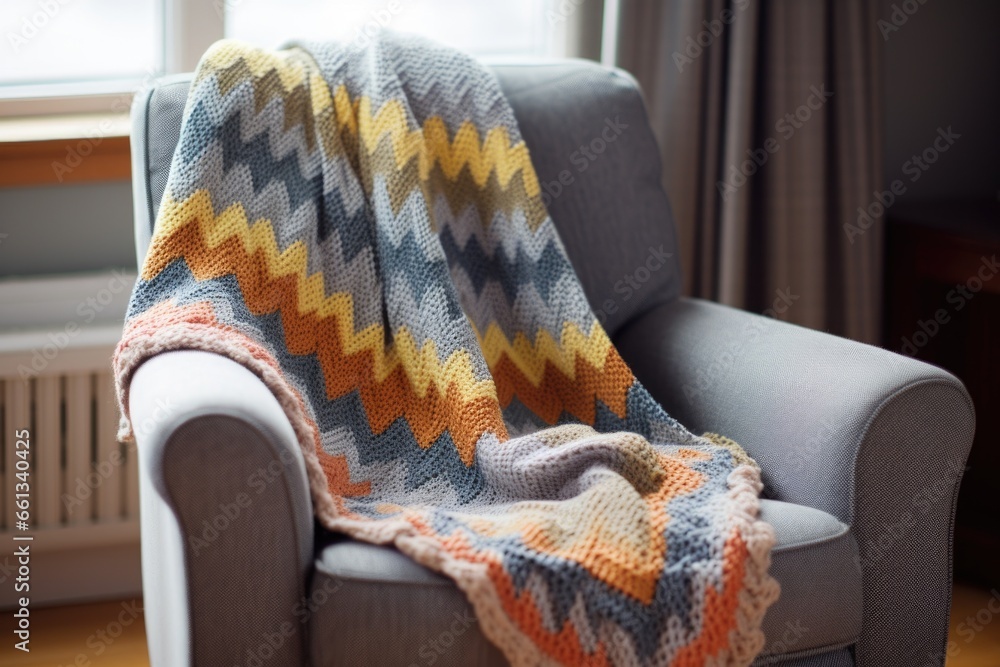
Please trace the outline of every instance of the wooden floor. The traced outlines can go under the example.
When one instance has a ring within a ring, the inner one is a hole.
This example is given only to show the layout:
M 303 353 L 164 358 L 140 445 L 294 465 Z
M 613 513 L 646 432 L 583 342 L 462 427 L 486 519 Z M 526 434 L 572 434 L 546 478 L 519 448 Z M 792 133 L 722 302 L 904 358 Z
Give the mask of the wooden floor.
M 960 584 L 954 586 L 947 667 L 1000 667 L 1000 591 L 989 591 Z
M 21 666 L 54 667 L 85 665 L 96 667 L 145 667 L 149 666 L 140 600 L 132 600 L 30 610 L 31 626 L 30 654 L 14 649 L 7 638 L 11 636 L 9 623 L 11 612 L 3 612 L 3 644 L 0 648 L 0 665 L 7 667 Z
M 48 667 L 78 665 L 98 665 L 102 667 L 148 667 L 144 630 L 141 616 L 133 617 L 140 601 L 111 602 L 35 610 L 31 612 L 32 625 L 31 652 L 27 654 L 13 649 L 6 639 L 0 651 L 0 665 L 13 667 L 29 666 Z M 1000 594 L 956 584 L 953 601 L 948 667 L 1000 667 Z M 10 613 L 6 613 L 4 627 L 8 628 Z

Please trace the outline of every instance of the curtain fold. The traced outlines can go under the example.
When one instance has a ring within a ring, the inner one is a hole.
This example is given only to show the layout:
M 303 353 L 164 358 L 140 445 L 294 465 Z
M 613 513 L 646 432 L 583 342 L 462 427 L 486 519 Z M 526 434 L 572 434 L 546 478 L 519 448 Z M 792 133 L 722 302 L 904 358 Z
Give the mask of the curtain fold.
M 858 208 L 867 209 L 881 188 L 880 44 L 873 3 L 857 0 L 622 0 L 619 7 L 616 64 L 632 72 L 644 88 L 651 119 L 660 141 L 665 183 L 676 216 L 687 293 L 868 342 L 877 342 L 880 333 L 882 234 L 880 222 L 859 231 Z

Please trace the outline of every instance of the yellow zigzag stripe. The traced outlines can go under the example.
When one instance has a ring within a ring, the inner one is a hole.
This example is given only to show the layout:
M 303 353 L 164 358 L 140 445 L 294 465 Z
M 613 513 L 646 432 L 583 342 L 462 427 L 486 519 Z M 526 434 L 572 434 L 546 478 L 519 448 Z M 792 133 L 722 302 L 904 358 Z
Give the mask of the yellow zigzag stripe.
M 358 135 L 369 154 L 373 154 L 384 135 L 390 135 L 397 166 L 401 170 L 412 158 L 417 157 L 420 177 L 424 181 L 437 163 L 449 180 L 455 180 L 466 165 L 476 184 L 483 188 L 494 171 L 501 186 L 506 188 L 513 177 L 520 172 L 525 191 L 529 197 L 539 196 L 541 190 L 524 141 L 512 145 L 506 127 L 494 127 L 481 143 L 477 127 L 470 120 L 463 123 L 452 140 L 443 120 L 437 116 L 427 119 L 422 129 L 409 130 L 407 111 L 400 100 L 389 100 L 373 113 L 370 98 L 362 96 L 352 101 L 344 84 L 336 86 L 333 94 L 317 68 L 307 69 L 302 59 L 307 54 L 296 50 L 265 52 L 237 41 L 225 40 L 215 44 L 203 58 L 196 82 L 216 71 L 226 69 L 242 58 L 256 80 L 275 70 L 286 93 L 300 85 L 308 78 L 313 115 L 318 119 L 331 108 L 337 124 L 354 135 Z
M 306 61 L 303 57 L 305 53 L 297 49 L 291 49 L 279 51 L 261 49 L 237 40 L 221 40 L 214 43 L 203 56 L 196 70 L 196 74 L 192 87 L 205 78 L 225 69 L 242 59 L 256 80 L 273 70 L 277 73 L 286 93 L 305 82 L 307 73 Z
M 279 251 L 271 221 L 263 219 L 250 223 L 241 204 L 235 203 L 216 217 L 208 190 L 200 189 L 185 201 L 179 202 L 167 195 L 162 203 L 156 230 L 156 240 L 168 238 L 192 219 L 198 220 L 200 234 L 209 248 L 216 248 L 231 238 L 238 237 L 247 255 L 262 249 L 269 277 L 296 276 L 299 314 L 313 313 L 322 318 L 336 316 L 340 343 L 346 353 L 368 350 L 373 354 L 377 381 L 382 381 L 400 364 L 419 395 L 423 397 L 432 382 L 442 394 L 451 385 L 457 386 L 464 400 L 481 397 L 497 397 L 492 380 L 476 380 L 467 350 L 454 351 L 444 362 L 439 361 L 435 343 L 430 339 L 419 345 L 407 327 L 401 327 L 386 350 L 384 328 L 376 323 L 355 334 L 353 296 L 345 291 L 326 296 L 322 272 L 308 274 L 307 246 L 298 240 L 283 251 Z M 523 333 L 516 334 L 512 343 L 495 323 L 489 324 L 484 336 L 473 326 L 488 365 L 493 366 L 504 353 L 536 387 L 541 384 L 546 362 L 550 362 L 570 378 L 575 378 L 575 359 L 581 355 L 596 369 L 603 368 L 611 342 L 601 326 L 595 322 L 586 336 L 574 323 L 566 322 L 557 342 L 550 331 L 540 330 L 533 344 Z M 152 280 L 156 275 L 144 269 L 143 280 Z
M 522 332 L 516 333 L 513 342 L 509 341 L 499 326 L 495 322 L 488 325 L 485 336 L 476 331 L 486 362 L 492 369 L 504 353 L 534 386 L 540 386 L 543 377 L 546 362 L 550 362 L 569 378 L 575 378 L 575 365 L 577 357 L 584 357 L 596 370 L 604 369 L 607 354 L 612 345 L 603 328 L 595 321 L 589 335 L 585 335 L 574 322 L 565 322 L 561 333 L 560 340 L 556 341 L 551 332 L 543 329 L 538 332 L 533 345 Z
M 444 120 L 437 116 L 427 119 L 422 129 L 410 130 L 407 120 L 407 112 L 399 100 L 389 100 L 373 114 L 370 99 L 364 96 L 352 101 L 345 86 L 337 86 L 332 96 L 326 83 L 319 74 L 313 74 L 310 80 L 314 116 L 319 117 L 332 107 L 339 126 L 360 137 L 369 154 L 373 154 L 384 135 L 390 135 L 397 168 L 402 169 L 412 158 L 417 157 L 421 179 L 426 180 L 435 164 L 440 164 L 443 173 L 451 180 L 455 180 L 466 165 L 476 185 L 485 187 L 491 173 L 495 171 L 500 185 L 506 188 L 513 177 L 520 172 L 528 196 L 539 196 L 540 188 L 524 141 L 512 145 L 506 127 L 496 127 L 488 132 L 485 141 L 480 143 L 478 128 L 470 121 L 464 122 L 451 140 Z
M 167 195 L 161 207 L 155 240 L 165 239 L 196 217 L 201 235 L 208 248 L 215 248 L 234 237 L 238 238 L 247 254 L 262 251 L 269 277 L 296 276 L 299 314 L 312 313 L 321 318 L 336 317 L 338 338 L 345 353 L 369 351 L 373 354 L 376 379 L 381 382 L 400 365 L 418 394 L 423 398 L 432 383 L 442 395 L 452 386 L 456 387 L 464 401 L 485 397 L 497 399 L 493 380 L 476 380 L 468 351 L 456 350 L 443 362 L 439 361 L 434 341 L 427 341 L 420 346 L 405 326 L 394 335 L 393 345 L 386 349 L 383 327 L 375 323 L 358 332 L 354 333 L 353 298 L 349 293 L 339 292 L 325 297 L 322 273 L 308 275 L 307 250 L 304 242 L 295 242 L 283 252 L 278 250 L 271 222 L 265 218 L 250 224 L 241 203 L 234 203 L 218 216 L 214 215 L 210 194 L 202 188 L 184 202 L 177 202 Z M 152 280 L 156 274 L 144 269 L 143 280 Z
M 488 132 L 484 141 L 480 144 L 478 128 L 469 121 L 464 122 L 455 134 L 453 141 L 449 139 L 448 130 L 443 120 L 437 116 L 427 119 L 422 130 L 409 130 L 406 121 L 406 112 L 399 100 L 389 100 L 373 115 L 368 97 L 361 97 L 358 111 L 360 136 L 369 154 L 374 153 L 379 142 L 387 134 L 391 136 L 397 168 L 403 168 L 412 158 L 417 157 L 420 177 L 426 181 L 435 164 L 439 164 L 443 172 L 449 180 L 455 180 L 466 165 L 474 181 L 480 188 L 485 186 L 491 173 L 495 171 L 500 186 L 506 188 L 513 177 L 520 171 L 527 196 L 537 196 L 541 191 L 531 165 L 526 146 L 522 141 L 512 147 L 506 127 L 495 127 Z

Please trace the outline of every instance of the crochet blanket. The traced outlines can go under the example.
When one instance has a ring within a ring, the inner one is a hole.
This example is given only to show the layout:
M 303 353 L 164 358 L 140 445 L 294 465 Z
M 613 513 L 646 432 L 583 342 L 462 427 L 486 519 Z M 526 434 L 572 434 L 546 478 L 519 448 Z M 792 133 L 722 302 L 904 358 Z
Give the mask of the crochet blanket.
M 420 563 L 453 579 L 472 603 L 482 631 L 514 665 L 747 665 L 762 647 L 761 617 L 778 592 L 767 572 L 774 530 L 758 519 L 759 469 L 734 443 L 716 435 L 695 436 L 668 415 L 636 380 L 593 315 L 542 201 L 539 183 L 515 119 L 492 74 L 468 56 L 416 39 L 385 34 L 368 45 L 302 44 L 271 52 L 232 41 L 219 42 L 204 56 L 194 77 L 163 201 L 114 361 L 126 440 L 129 378 L 143 360 L 165 351 L 190 347 L 229 356 L 258 375 L 282 404 L 304 452 L 316 516 L 325 527 L 370 542 L 393 545 Z

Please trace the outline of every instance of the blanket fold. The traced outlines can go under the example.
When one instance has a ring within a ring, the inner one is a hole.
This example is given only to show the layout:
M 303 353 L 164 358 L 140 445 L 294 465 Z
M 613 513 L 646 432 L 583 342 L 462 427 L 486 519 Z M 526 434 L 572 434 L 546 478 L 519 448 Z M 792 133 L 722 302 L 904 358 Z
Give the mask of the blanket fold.
M 124 437 L 129 439 L 128 386 L 134 370 L 152 355 L 175 349 L 203 349 L 228 356 L 255 372 L 279 399 L 303 448 L 317 517 L 326 528 L 366 541 L 389 544 L 454 580 L 472 603 L 484 634 L 516 665 L 747 665 L 764 645 L 760 622 L 778 587 L 767 574 L 774 531 L 758 519 L 759 469 L 733 442 L 718 436 L 696 437 L 666 413 L 637 381 L 594 316 L 544 206 L 535 172 L 511 110 L 491 73 L 466 55 L 417 39 L 384 33 L 367 45 L 299 44 L 272 52 L 229 40 L 214 45 L 197 67 L 157 223 L 114 360 Z

